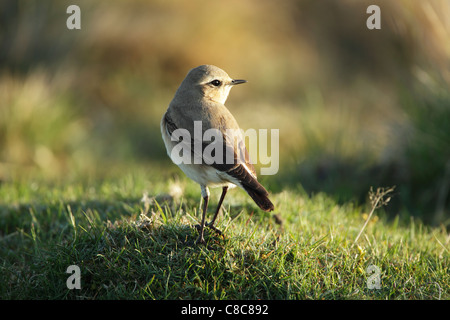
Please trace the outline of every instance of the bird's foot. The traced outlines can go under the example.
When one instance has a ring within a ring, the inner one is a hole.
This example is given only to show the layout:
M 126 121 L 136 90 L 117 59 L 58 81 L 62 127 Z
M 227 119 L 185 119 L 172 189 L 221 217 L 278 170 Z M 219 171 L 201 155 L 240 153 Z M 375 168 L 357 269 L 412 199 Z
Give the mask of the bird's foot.
M 207 223 L 206 225 L 205 223 L 205 226 L 211 229 L 216 233 L 219 235 L 223 235 L 223 232 L 218 229 L 212 225 Z M 201 232 L 201 226 L 198 224 L 194 226 L 197 230 L 197 231 Z
M 202 244 L 206 244 L 206 242 L 202 233 L 202 229 L 201 225 L 198 224 L 194 226 L 200 234 L 196 241 L 195 240 L 195 245 Z M 222 231 L 221 231 L 212 225 L 207 223 L 205 226 L 211 229 L 217 234 L 222 237 L 224 236 Z
M 210 223 L 207 223 L 206 226 L 211 229 L 219 235 L 223 236 L 223 235 L 222 231 L 221 231 L 215 227 Z
M 205 239 L 204 239 L 203 235 L 200 235 L 197 239 L 195 243 L 197 245 L 201 244 L 205 245 L 206 243 Z

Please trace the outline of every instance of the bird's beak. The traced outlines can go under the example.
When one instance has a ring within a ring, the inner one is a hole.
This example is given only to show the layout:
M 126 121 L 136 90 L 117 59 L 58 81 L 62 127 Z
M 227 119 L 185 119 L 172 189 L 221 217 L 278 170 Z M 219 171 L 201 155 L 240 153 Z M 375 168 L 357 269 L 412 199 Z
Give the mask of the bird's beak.
M 245 83 L 247 82 L 247 80 L 237 79 L 236 80 L 232 80 L 231 83 L 231 85 L 235 85 Z

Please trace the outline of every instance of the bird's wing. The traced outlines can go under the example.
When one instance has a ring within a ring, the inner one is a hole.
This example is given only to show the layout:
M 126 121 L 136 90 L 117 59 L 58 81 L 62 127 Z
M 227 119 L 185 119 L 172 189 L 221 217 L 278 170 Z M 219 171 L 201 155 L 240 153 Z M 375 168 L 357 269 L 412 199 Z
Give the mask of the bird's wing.
M 209 165 L 217 170 L 223 178 L 243 188 L 252 198 L 262 210 L 271 211 L 275 208 L 269 199 L 267 190 L 258 182 L 254 167 L 251 161 L 240 130 L 226 130 L 224 133 L 223 130 L 216 129 L 216 139 L 210 142 L 198 141 L 199 138 L 190 136 L 182 139 L 175 139 L 178 143 L 182 143 L 184 147 L 189 148 L 193 157 L 202 160 L 198 163 Z M 167 133 L 173 138 L 178 127 L 173 118 L 167 112 L 164 118 Z M 215 151 L 222 150 L 222 152 L 218 158 L 216 154 L 206 152 L 208 148 Z
M 190 149 L 193 156 L 201 158 L 201 163 L 209 165 L 217 170 L 230 176 L 233 183 L 237 182 L 242 186 L 246 186 L 258 189 L 258 184 L 263 189 L 266 195 L 267 192 L 257 181 L 256 171 L 251 161 L 240 130 L 234 129 L 224 130 L 222 127 L 221 130 L 216 129 L 215 137 L 221 137 L 221 139 L 212 139 L 211 142 L 200 140 L 195 135 L 190 135 L 190 140 L 182 139 L 177 139 L 176 142 L 184 144 L 184 146 Z M 167 131 L 170 136 L 178 129 L 178 126 L 170 115 L 166 112 L 165 119 Z M 214 152 L 222 150 L 220 156 Z M 207 152 L 204 151 L 208 148 Z
M 233 157 L 233 161 L 225 161 L 222 163 L 212 163 L 211 166 L 215 168 L 227 180 L 242 187 L 252 198 L 260 208 L 266 211 L 270 211 L 274 210 L 274 206 L 268 197 L 268 191 L 258 182 L 254 167 L 250 160 L 248 152 L 245 146 L 240 129 L 237 131 L 232 131 L 231 135 L 228 130 L 223 136 L 224 142 L 223 146 L 225 155 L 228 151 Z
M 169 113 L 165 113 L 164 119 L 167 132 L 172 138 L 174 142 L 183 144 L 185 147 L 190 149 L 194 156 L 201 158 L 203 164 L 211 165 L 221 171 L 226 171 L 233 168 L 238 164 L 246 166 L 251 174 L 256 177 L 256 171 L 251 161 L 240 130 L 236 129 L 224 129 L 225 126 L 219 125 L 219 129 L 202 126 L 201 139 L 199 139 L 198 134 L 192 133 L 195 129 L 190 128 L 185 131 L 188 135 L 187 140 L 180 130 L 176 132 L 180 127 L 185 127 L 177 124 L 175 119 Z M 209 131 L 208 138 L 205 130 Z M 209 139 L 207 142 L 203 139 Z M 221 152 L 216 154 L 216 151 Z

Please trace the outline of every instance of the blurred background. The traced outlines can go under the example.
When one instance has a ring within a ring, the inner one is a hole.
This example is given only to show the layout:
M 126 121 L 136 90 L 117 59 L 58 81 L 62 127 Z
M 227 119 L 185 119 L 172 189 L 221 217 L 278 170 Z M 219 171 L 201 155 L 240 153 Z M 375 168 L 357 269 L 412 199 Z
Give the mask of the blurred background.
M 370 186 L 397 186 L 395 195 L 387 210 L 395 214 L 413 215 L 432 225 L 450 225 L 450 0 L 412 1 L 408 0 L 382 1 L 287 0 L 283 1 L 165 1 L 159 0 L 95 1 L 1 0 L 0 5 L 0 181 L 9 181 L 21 176 L 39 174 L 49 180 L 58 179 L 108 176 L 114 172 L 125 173 L 136 167 L 147 168 L 151 180 L 151 168 L 166 168 L 181 176 L 181 172 L 168 160 L 160 135 L 159 122 L 177 88 L 189 69 L 202 64 L 214 64 L 227 71 L 230 77 L 248 79 L 248 84 L 233 90 L 226 104 L 243 128 L 280 129 L 280 169 L 277 175 L 260 177 L 271 192 L 279 192 L 287 188 L 305 190 L 309 193 L 326 192 L 341 201 L 365 201 Z M 381 30 L 368 30 L 366 9 L 371 3 L 381 7 Z M 68 30 L 66 9 L 73 3 L 81 8 L 81 30 Z

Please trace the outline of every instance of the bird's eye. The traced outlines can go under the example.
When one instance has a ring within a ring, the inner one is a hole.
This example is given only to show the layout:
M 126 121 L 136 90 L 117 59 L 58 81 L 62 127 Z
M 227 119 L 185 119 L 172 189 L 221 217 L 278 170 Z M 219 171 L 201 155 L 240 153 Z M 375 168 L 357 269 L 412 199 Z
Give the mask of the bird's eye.
M 217 87 L 221 85 L 223 83 L 221 81 L 216 79 L 216 80 L 211 81 L 211 84 Z

